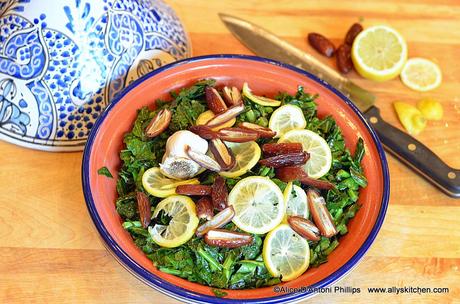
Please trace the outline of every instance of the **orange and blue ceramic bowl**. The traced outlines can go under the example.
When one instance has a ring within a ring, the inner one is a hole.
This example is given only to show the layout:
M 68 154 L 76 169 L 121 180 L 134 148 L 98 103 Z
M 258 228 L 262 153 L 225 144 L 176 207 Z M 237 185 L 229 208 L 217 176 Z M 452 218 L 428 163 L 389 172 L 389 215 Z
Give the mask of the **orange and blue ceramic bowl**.
M 298 301 L 313 296 L 315 288 L 326 287 L 336 282 L 352 270 L 363 257 L 375 239 L 384 220 L 390 192 L 388 167 L 383 149 L 375 133 L 355 106 L 343 95 L 335 89 L 315 76 L 297 68 L 270 60 L 258 57 L 235 55 L 213 55 L 188 59 L 176 62 L 160 68 L 136 81 L 118 96 L 95 123 L 84 152 L 82 171 L 83 190 L 90 215 L 106 246 L 126 269 L 146 284 L 176 299 L 191 303 L 285 303 Z M 123 135 L 131 129 L 138 109 L 146 105 L 152 106 L 157 99 L 168 99 L 170 91 L 190 85 L 202 78 L 215 78 L 219 84 L 242 87 L 243 82 L 248 81 L 255 92 L 263 92 L 268 96 L 284 91 L 294 94 L 298 85 L 302 85 L 309 93 L 318 93 L 318 116 L 332 115 L 343 131 L 347 146 L 352 150 L 360 136 L 364 139 L 366 151 L 362 166 L 368 179 L 368 186 L 360 192 L 359 202 L 362 206 L 355 218 L 350 221 L 348 234 L 341 238 L 339 247 L 330 254 L 328 262 L 316 268 L 312 268 L 295 280 L 277 285 L 289 288 L 311 287 L 296 293 L 276 293 L 275 286 L 244 290 L 228 290 L 228 295 L 223 298 L 216 298 L 210 288 L 159 271 L 134 243 L 129 234 L 121 227 L 121 219 L 115 210 L 116 190 L 116 180 L 98 175 L 97 170 L 105 165 L 115 176 L 120 166 L 119 152 L 123 147 Z

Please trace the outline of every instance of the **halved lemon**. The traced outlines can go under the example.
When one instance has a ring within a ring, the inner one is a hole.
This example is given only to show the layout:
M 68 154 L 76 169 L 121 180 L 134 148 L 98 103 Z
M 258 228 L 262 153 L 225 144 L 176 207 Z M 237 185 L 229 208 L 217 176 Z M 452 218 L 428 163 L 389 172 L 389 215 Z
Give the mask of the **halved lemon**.
M 416 91 L 424 92 L 435 89 L 441 84 L 442 80 L 442 74 L 439 66 L 435 63 L 429 60 L 422 58 L 410 58 L 406 63 L 403 68 L 400 76 L 403 83 L 410 88 Z
M 232 170 L 220 172 L 219 174 L 225 177 L 232 178 L 240 176 L 246 173 L 250 170 L 256 165 L 259 160 L 261 156 L 261 150 L 259 146 L 256 142 L 253 141 L 249 142 L 242 143 L 224 142 L 232 151 L 235 157 L 236 161 L 236 165 Z
M 162 198 L 175 194 L 176 187 L 179 185 L 192 184 L 199 184 L 199 180 L 195 178 L 187 180 L 177 180 L 171 179 L 162 174 L 159 167 L 153 167 L 144 172 L 142 179 L 142 184 L 145 190 L 150 194 L 154 196 Z
M 352 59 L 355 67 L 359 74 L 366 78 L 377 81 L 384 81 L 394 78 L 399 75 L 407 59 L 407 45 L 402 35 L 392 28 L 384 25 L 379 25 L 370 27 L 360 33 L 354 41 L 352 48 Z
M 243 85 L 242 94 L 250 100 L 255 103 L 263 106 L 267 106 L 276 107 L 280 105 L 281 101 L 261 96 L 257 96 L 253 94 L 246 81 Z
M 230 192 L 228 198 L 228 204 L 232 206 L 235 211 L 235 215 L 233 219 L 233 223 L 245 232 L 257 234 L 264 234 L 276 227 L 283 219 L 285 212 L 285 208 L 283 194 L 277 185 L 267 177 L 255 176 L 250 176 L 239 181 Z
M 263 248 L 263 260 L 268 271 L 275 277 L 281 276 L 281 281 L 290 281 L 300 276 L 308 269 L 310 258 L 310 252 L 307 240 L 299 235 L 286 224 L 281 224 L 273 230 L 269 232 L 265 238 Z
M 291 182 L 289 182 L 285 189 L 283 193 L 284 198 L 286 207 L 286 218 L 289 216 L 299 216 L 304 218 L 308 218 L 309 213 L 307 196 L 304 190 L 300 186 L 295 185 Z
M 172 217 L 168 225 L 155 224 L 153 227 L 149 227 L 149 232 L 154 242 L 161 246 L 170 248 L 179 246 L 190 240 L 194 234 L 199 222 L 199 220 L 196 214 L 196 209 L 195 204 L 190 197 L 179 195 L 173 195 L 161 201 L 155 208 L 152 218 L 157 217 L 162 210 L 166 216 Z
M 283 135 L 278 141 L 279 143 L 290 142 L 298 142 L 302 144 L 303 150 L 310 153 L 310 158 L 304 166 L 302 167 L 309 177 L 317 179 L 325 175 L 330 169 L 332 162 L 332 154 L 327 142 L 319 135 L 312 131 L 304 129 L 302 130 L 292 130 Z
M 196 125 L 206 125 L 215 115 L 211 110 L 207 110 L 199 115 L 196 121 Z M 217 131 L 223 128 L 226 128 L 231 127 L 235 124 L 236 120 L 236 118 L 232 118 L 232 119 L 228 121 L 223 124 L 216 127 L 212 128 L 212 130 Z
M 277 132 L 276 137 L 280 137 L 290 130 L 297 129 L 304 129 L 307 123 L 302 111 L 298 106 L 292 105 L 284 105 L 275 110 L 272 114 L 269 121 L 269 128 Z

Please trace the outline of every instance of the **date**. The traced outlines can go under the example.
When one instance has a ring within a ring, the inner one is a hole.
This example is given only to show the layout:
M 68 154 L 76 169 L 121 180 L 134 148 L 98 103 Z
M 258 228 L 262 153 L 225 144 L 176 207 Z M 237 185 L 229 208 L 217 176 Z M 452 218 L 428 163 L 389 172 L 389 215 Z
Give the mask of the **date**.
M 301 182 L 302 184 L 313 187 L 323 190 L 329 190 L 335 188 L 334 184 L 333 184 L 328 181 L 314 179 L 309 177 L 301 167 L 283 167 L 276 169 L 276 176 L 283 181 L 286 182 L 297 180 Z
M 253 238 L 251 235 L 244 233 L 236 232 L 224 229 L 211 229 L 205 234 L 204 239 L 205 243 L 211 246 L 221 247 L 226 248 L 236 248 L 247 245 L 251 244 L 253 242 Z
M 205 196 L 201 198 L 196 202 L 196 206 L 197 216 L 201 219 L 211 220 L 214 214 L 213 213 L 213 208 L 211 199 L 207 196 Z
M 351 56 L 351 49 L 350 45 L 346 44 L 341 44 L 337 50 L 336 55 L 336 61 L 338 70 L 342 73 L 345 74 L 349 73 L 353 68 L 353 64 Z
M 211 197 L 214 208 L 220 211 L 226 208 L 227 206 L 228 192 L 225 181 L 222 176 L 217 176 L 212 187 L 211 193 Z
M 262 146 L 262 150 L 265 156 L 273 156 L 291 153 L 299 153 L 303 151 L 303 148 L 301 143 L 268 143 L 270 144 L 265 144 Z
M 205 185 L 178 185 L 176 188 L 176 192 L 177 194 L 186 195 L 196 195 L 200 196 L 207 195 L 211 195 L 211 186 Z
M 362 25 L 358 23 L 354 23 L 350 28 L 347 33 L 345 37 L 345 44 L 352 46 L 353 43 L 358 34 L 362 31 L 363 31 L 363 29 Z
M 136 197 L 139 214 L 140 220 L 141 223 L 143 228 L 147 228 L 149 226 L 151 219 L 151 208 L 149 200 L 146 194 L 142 192 L 138 191 L 136 193 Z
M 276 168 L 302 165 L 306 163 L 310 156 L 309 153 L 305 152 L 298 152 L 296 153 L 283 154 L 279 155 L 270 157 L 259 161 L 260 164 L 267 167 Z
M 317 51 L 321 54 L 327 57 L 331 57 L 334 55 L 335 51 L 335 47 L 331 41 L 322 35 L 317 33 L 309 33 L 308 36 L 308 41 L 311 46 Z
M 223 112 L 227 110 L 227 107 L 224 101 L 217 90 L 215 88 L 207 86 L 205 89 L 205 95 L 208 107 L 214 114 L 218 114 Z

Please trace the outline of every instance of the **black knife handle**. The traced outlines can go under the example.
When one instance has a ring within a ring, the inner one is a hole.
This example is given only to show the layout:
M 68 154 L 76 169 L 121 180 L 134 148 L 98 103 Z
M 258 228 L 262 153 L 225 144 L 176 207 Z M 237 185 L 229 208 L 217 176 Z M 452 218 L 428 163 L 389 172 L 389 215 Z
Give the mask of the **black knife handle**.
M 375 107 L 371 107 L 364 115 L 375 130 L 384 146 L 388 151 L 412 169 L 424 177 L 430 182 L 439 188 L 448 195 L 452 197 L 460 198 L 460 170 L 452 168 L 445 163 L 435 154 L 431 150 L 416 139 L 384 121 L 380 115 L 379 109 Z

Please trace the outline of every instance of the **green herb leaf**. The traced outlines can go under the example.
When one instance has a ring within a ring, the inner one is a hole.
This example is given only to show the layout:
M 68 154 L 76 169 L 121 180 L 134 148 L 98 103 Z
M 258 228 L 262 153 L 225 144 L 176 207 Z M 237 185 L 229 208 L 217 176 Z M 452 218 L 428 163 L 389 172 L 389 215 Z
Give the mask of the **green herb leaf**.
M 103 166 L 105 167 L 102 167 L 97 171 L 99 175 L 103 175 L 110 178 L 113 178 L 113 176 L 107 167 Z

